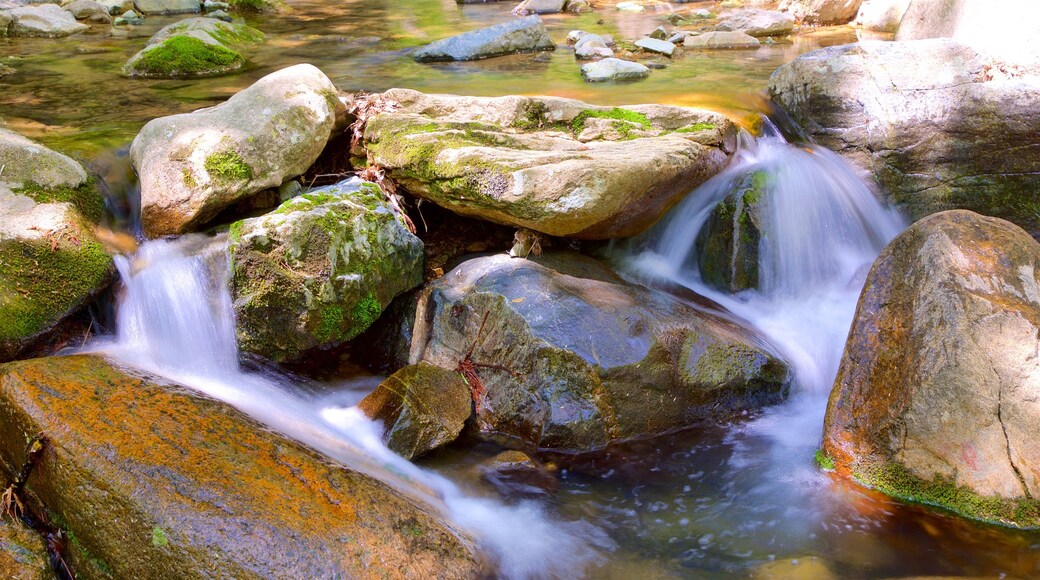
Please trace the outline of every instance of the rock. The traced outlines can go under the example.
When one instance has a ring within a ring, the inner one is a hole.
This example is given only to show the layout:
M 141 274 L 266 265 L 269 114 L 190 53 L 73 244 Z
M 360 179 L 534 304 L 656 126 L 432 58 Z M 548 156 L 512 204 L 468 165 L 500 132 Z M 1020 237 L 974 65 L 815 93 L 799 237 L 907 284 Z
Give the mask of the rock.
M 230 23 L 234 20 L 231 15 L 227 12 L 223 10 L 215 10 L 206 14 L 206 17 Z
M 910 0 L 863 0 L 854 22 L 855 25 L 871 30 L 886 32 L 895 32 L 909 5 Z
M 0 577 L 9 580 L 49 580 L 55 577 L 50 565 L 50 560 L 43 540 L 36 532 L 24 526 L 14 518 L 9 519 L 5 516 L 0 519 Z
M 667 31 L 663 26 L 659 26 L 647 36 L 652 39 L 661 40 L 666 40 L 670 37 Z
M 791 15 L 773 11 L 757 9 L 744 9 L 727 14 L 714 28 L 718 31 L 738 31 L 756 37 L 784 36 L 790 34 L 794 27 L 794 19 Z
M 826 412 L 823 451 L 834 461 L 837 471 L 896 497 L 946 508 L 971 518 L 1018 527 L 1040 527 L 1040 423 L 1040 291 L 1040 245 L 1021 229 L 1008 222 L 964 211 L 948 211 L 922 219 L 888 245 L 871 268 Z
M 301 174 L 314 163 L 330 137 L 338 110 L 343 107 L 330 80 L 312 65 L 295 65 L 267 75 L 219 105 L 190 113 L 164 117 L 150 121 L 135 138 L 129 155 L 141 180 L 142 225 L 148 237 L 184 233 L 216 216 L 220 211 L 260 191 L 278 186 L 286 180 Z
M 725 292 L 734 293 L 749 289 L 758 288 L 758 252 L 764 218 L 761 214 L 761 205 L 764 195 L 768 195 L 766 184 L 769 175 L 763 171 L 754 171 L 745 177 L 734 192 L 718 203 L 694 242 L 701 278 L 708 285 Z
M 566 4 L 568 0 L 523 0 L 513 11 L 514 14 L 547 14 L 563 12 Z
M 993 3 L 985 0 L 911 0 L 899 24 L 896 39 L 902 41 L 946 37 L 952 38 L 1007 63 L 1022 64 L 1033 69 L 1035 75 L 1040 68 L 1040 49 L 1033 40 L 1036 30 L 1036 23 L 1040 17 L 1040 4 L 1029 0 L 1004 0 L 996 10 Z
M 201 4 L 200 0 L 134 0 L 135 7 L 141 13 L 148 15 L 162 15 L 192 13 L 197 13 L 201 11 Z
M 351 469 L 253 421 L 234 408 L 167 381 L 115 366 L 97 357 L 80 355 L 32 360 L 0 366 L 0 456 L 9 465 L 21 465 L 26 433 L 46 433 L 46 450 L 26 488 L 76 541 L 69 544 L 69 555 L 76 577 L 156 578 L 175 572 L 177 577 L 362 577 L 370 575 L 461 578 L 482 576 L 471 540 L 443 520 L 433 505 L 425 505 L 373 477 Z
M 231 4 L 225 2 L 210 0 L 206 0 L 203 4 L 203 10 L 207 13 L 219 11 L 228 11 L 232 9 Z
M 245 65 L 245 59 L 239 51 L 248 46 L 262 42 L 266 37 L 258 30 L 244 25 L 227 23 L 213 18 L 194 17 L 166 26 L 149 39 L 146 47 L 129 59 L 124 66 L 124 73 L 132 77 L 153 78 L 195 78 L 217 76 L 237 71 Z
M 113 25 L 117 26 L 124 25 L 140 26 L 144 24 L 144 19 L 139 14 L 132 10 L 128 10 L 113 20 Z M 173 69 L 169 62 L 181 66 L 181 61 L 192 62 L 192 57 L 183 57 L 176 59 L 170 58 L 160 60 L 154 68 L 158 71 L 168 72 Z M 171 47 L 170 52 L 176 55 L 187 51 L 177 47 Z M 201 55 L 195 54 L 194 58 L 199 59 Z M 167 53 L 161 53 L 155 56 L 161 56 Z M 124 72 L 126 72 L 127 65 L 124 65 Z M 190 46 L 195 47 L 194 43 Z M 142 53 L 138 53 L 138 57 Z
M 614 56 L 614 51 L 610 48 L 606 39 L 598 35 L 585 33 L 579 37 L 575 43 L 575 56 L 580 59 L 609 58 Z
M 133 10 L 134 7 L 133 0 L 95 0 L 104 7 L 105 7 L 110 15 L 122 14 L 128 10 Z
M 810 52 L 779 68 L 768 81 L 771 98 L 820 144 L 836 151 L 868 173 L 886 194 L 914 219 L 946 209 L 963 208 L 1007 219 L 1033 232 L 1040 232 L 1040 154 L 1035 127 L 1040 126 L 1040 86 L 1035 77 L 1007 75 L 989 59 L 968 46 L 946 38 L 911 42 L 865 42 Z
M 516 445 L 563 452 L 588 452 L 621 440 L 663 433 L 781 400 L 786 390 L 787 368 L 752 333 L 718 317 L 696 310 L 671 296 L 626 283 L 595 260 L 567 252 L 522 260 L 499 255 L 468 260 L 424 289 L 414 316 L 410 363 L 423 361 L 451 370 L 469 359 L 481 384 L 469 383 L 476 396 L 474 429 L 483 437 Z
M 16 69 L 4 64 L 0 63 L 0 78 L 15 73 Z
M 673 43 L 663 40 L 657 40 L 649 37 L 645 37 L 636 41 L 634 45 L 646 51 L 662 54 L 671 57 L 675 49 L 675 45 Z
M 645 6 L 639 2 L 635 1 L 624 1 L 622 2 L 618 2 L 615 6 L 616 10 L 626 12 L 630 12 L 641 13 L 646 11 Z
M 581 66 L 581 73 L 584 79 L 589 82 L 624 81 L 640 80 L 650 75 L 650 69 L 640 63 L 613 58 L 606 58 L 599 61 Z
M 525 453 L 514 450 L 508 450 L 500 453 L 489 459 L 479 466 L 481 478 L 505 496 L 520 495 L 528 496 L 544 494 L 548 491 L 556 490 L 560 486 L 557 477 L 542 464 Z
M 568 0 L 566 6 L 566 12 L 579 14 L 582 13 L 592 12 L 594 10 L 592 4 L 587 0 Z
M 103 213 L 103 198 L 82 167 L 71 159 L 8 130 L 0 129 L 0 166 L 5 167 L 0 182 L 0 361 L 12 360 L 54 332 L 63 320 L 83 307 L 108 283 L 111 271 L 111 259 L 91 232 Z
M 396 110 L 371 116 L 363 135 L 369 164 L 380 166 L 407 191 L 464 216 L 535 230 L 549 235 L 591 239 L 606 239 L 632 236 L 644 230 L 689 191 L 719 171 L 726 162 L 733 143 L 734 127 L 723 115 L 690 108 L 660 105 L 640 105 L 621 108 L 598 107 L 565 98 L 512 96 L 492 98 L 431 95 L 396 88 L 383 94 L 385 100 L 396 103 Z M 612 132 L 586 131 L 599 121 L 605 122 Z
M 108 7 L 104 6 L 93 0 L 77 0 L 65 5 L 64 9 L 69 12 L 78 20 L 89 20 L 93 22 L 110 22 L 111 20 Z
M 279 361 L 292 360 L 311 348 L 333 346 L 351 339 L 370 327 L 394 297 L 423 283 L 423 243 L 406 229 L 402 220 L 393 213 L 377 185 L 353 179 L 306 193 L 287 201 L 272 213 L 232 224 L 228 241 L 232 266 L 232 286 L 240 348 Z
M 12 20 L 8 32 L 11 36 L 32 37 L 62 37 L 87 30 L 87 26 L 77 22 L 73 15 L 54 4 L 42 4 L 20 7 L 9 11 L 8 13 Z
M 815 25 L 829 25 L 846 24 L 853 20 L 856 16 L 863 0 L 780 0 L 779 10 L 791 14 L 796 20 Z
M 759 47 L 761 43 L 758 39 L 742 32 L 707 32 L 699 35 L 686 36 L 683 42 L 685 48 L 697 50 L 716 49 L 754 49 Z
M 13 18 L 8 10 L 0 10 L 0 37 L 4 37 L 8 36 L 10 26 L 13 21 Z
M 461 432 L 466 421 L 471 416 L 473 403 L 469 385 L 460 373 L 424 363 L 419 363 L 399 370 L 382 382 L 377 389 L 362 400 L 357 406 L 369 417 L 384 423 L 384 439 L 390 449 L 408 459 L 414 458 L 455 440 Z
M 556 49 L 547 31 L 539 16 L 528 16 L 497 25 L 472 31 L 437 41 L 419 49 L 411 56 L 419 62 L 475 60 L 523 52 L 530 52 Z
M 690 31 L 681 30 L 676 32 L 667 39 L 674 44 L 680 44 L 684 42 L 685 38 L 695 34 Z

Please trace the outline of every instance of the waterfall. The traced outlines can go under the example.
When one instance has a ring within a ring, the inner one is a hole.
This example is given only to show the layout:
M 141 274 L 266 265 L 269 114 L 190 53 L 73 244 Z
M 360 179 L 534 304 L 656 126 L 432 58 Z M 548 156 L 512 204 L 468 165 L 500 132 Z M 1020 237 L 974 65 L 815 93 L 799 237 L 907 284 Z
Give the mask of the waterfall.
M 172 240 L 147 241 L 133 256 L 116 258 L 124 286 L 117 310 L 117 335 L 114 341 L 98 341 L 90 350 L 167 378 L 228 403 L 270 427 L 358 471 L 371 475 L 436 508 L 469 532 L 498 563 L 500 576 L 517 578 L 577 577 L 591 564 L 602 561 L 597 549 L 613 548 L 603 532 L 587 523 L 556 521 L 539 503 L 525 502 L 508 506 L 494 500 L 472 497 L 444 477 L 418 467 L 389 450 L 381 441 L 382 426 L 368 419 L 358 409 L 337 404 L 343 399 L 333 394 L 319 397 L 286 382 L 284 377 L 275 373 L 245 372 L 240 368 L 229 280 L 229 262 L 222 237 L 213 238 L 195 234 Z

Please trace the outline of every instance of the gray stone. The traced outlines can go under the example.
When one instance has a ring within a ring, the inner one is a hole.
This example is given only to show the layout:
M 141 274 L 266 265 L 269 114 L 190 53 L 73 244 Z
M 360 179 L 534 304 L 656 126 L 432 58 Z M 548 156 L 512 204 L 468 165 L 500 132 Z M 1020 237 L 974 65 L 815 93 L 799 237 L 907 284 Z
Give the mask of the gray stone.
M 233 17 L 227 12 L 223 10 L 215 10 L 206 14 L 206 17 L 230 23 L 233 21 Z
M 223 10 L 224 11 L 228 11 L 231 9 L 231 5 L 226 2 L 210 0 L 205 0 L 202 7 L 206 13 Z
M 895 32 L 909 5 L 911 0 L 863 0 L 853 24 L 872 30 L 886 32 Z
M 754 334 L 723 318 L 694 309 L 669 295 L 628 284 L 593 259 L 564 252 L 526 259 L 498 255 L 468 260 L 423 290 L 414 315 L 410 362 L 426 362 L 452 371 L 468 359 L 481 383 L 475 389 L 475 431 L 479 436 L 519 445 L 565 452 L 591 452 L 617 441 L 662 433 L 782 400 L 786 391 L 787 367 Z
M 583 34 L 576 42 L 574 46 L 576 58 L 582 59 L 609 58 L 614 56 L 614 52 L 603 37 L 593 34 Z
M 738 31 L 756 37 L 781 36 L 790 34 L 794 27 L 794 19 L 791 15 L 773 11 L 757 9 L 744 9 L 727 14 L 714 28 L 718 31 Z
M 636 46 L 646 51 L 662 54 L 671 57 L 675 49 L 675 45 L 673 43 L 663 40 L 654 39 L 649 37 L 638 39 L 634 44 Z
M 1040 125 L 1040 84 L 1035 73 L 1005 67 L 972 48 L 949 38 L 906 42 L 869 41 L 810 52 L 779 68 L 769 80 L 771 98 L 820 144 L 838 152 L 863 170 L 896 203 L 915 220 L 942 210 L 962 208 L 1007 219 L 1032 232 L 1040 232 L 1040 140 L 1035 129 Z
M 993 2 L 985 0 L 911 0 L 897 30 L 896 40 L 914 40 L 946 37 L 955 39 L 1000 60 L 1002 64 L 1021 65 L 1035 70 L 1040 67 L 1040 48 L 1035 41 L 1037 24 L 1040 20 L 1040 3 L 1029 0 L 1003 0 L 997 9 Z
M 245 66 L 245 59 L 240 51 L 265 39 L 264 33 L 245 25 L 228 23 L 215 18 L 193 17 L 165 26 L 148 40 L 146 47 L 130 58 L 123 68 L 124 73 L 132 77 L 157 78 L 195 78 L 217 76 L 234 72 Z M 181 52 L 189 52 L 193 58 L 176 58 Z M 162 58 L 150 59 L 148 55 L 165 53 Z M 183 44 L 185 38 L 193 39 L 186 48 Z M 199 58 L 199 53 L 208 53 L 211 58 Z M 132 19 L 124 16 L 131 23 Z
M 196 13 L 201 12 L 201 4 L 200 0 L 134 0 L 134 4 L 138 11 L 146 15 L 164 15 L 173 14 Z
M 667 39 L 670 42 L 677 44 L 681 43 L 689 36 L 696 34 L 690 31 L 689 31 L 677 31 Z
M 411 55 L 417 62 L 465 60 L 475 60 L 516 53 L 549 50 L 554 50 L 555 46 L 540 18 L 536 15 L 517 19 L 501 24 L 468 32 L 455 36 L 437 41 L 419 49 Z
M 606 58 L 599 61 L 583 65 L 580 70 L 584 79 L 589 82 L 622 81 L 631 81 L 646 78 L 650 73 L 650 68 L 638 63 L 614 58 Z
M 53 3 L 15 8 L 8 13 L 12 19 L 9 29 L 10 36 L 37 37 L 62 37 L 87 30 L 87 26 L 77 22 L 73 15 Z
M 513 11 L 514 14 L 545 14 L 558 13 L 563 11 L 566 4 L 567 0 L 523 0 Z
M 64 9 L 72 14 L 77 20 L 90 19 L 94 19 L 100 16 L 104 18 L 104 21 L 110 21 L 109 12 L 108 8 L 93 0 L 77 0 L 65 5 Z
M 669 35 L 667 31 L 663 26 L 659 26 L 653 31 L 648 35 L 651 39 L 664 40 L 668 39 Z
M 758 39 L 742 32 L 708 32 L 697 35 L 687 36 L 683 42 L 685 48 L 697 50 L 712 49 L 751 49 L 758 48 L 761 43 Z
M 321 71 L 310 65 L 296 65 L 267 75 L 221 104 L 191 113 L 158 118 L 145 125 L 131 146 L 130 157 L 141 180 L 142 226 L 149 237 L 185 232 L 214 217 L 222 210 L 262 190 L 278 186 L 286 180 L 301 174 L 315 161 L 329 139 L 339 109 L 343 107 L 333 84 Z
M 846 24 L 855 18 L 863 0 L 781 0 L 778 9 L 791 14 L 796 20 L 815 25 L 827 25 Z

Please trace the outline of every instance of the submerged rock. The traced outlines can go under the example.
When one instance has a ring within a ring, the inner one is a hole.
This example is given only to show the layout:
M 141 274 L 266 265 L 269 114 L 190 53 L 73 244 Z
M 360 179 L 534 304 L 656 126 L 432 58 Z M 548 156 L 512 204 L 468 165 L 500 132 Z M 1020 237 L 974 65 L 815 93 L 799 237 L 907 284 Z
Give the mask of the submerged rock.
M 189 78 L 219 76 L 240 70 L 245 65 L 245 59 L 239 51 L 246 47 L 263 41 L 266 37 L 260 31 L 244 25 L 227 23 L 218 19 L 197 17 L 184 20 L 162 28 L 149 40 L 146 47 L 129 59 L 123 68 L 124 73 L 132 77 L 153 78 Z
M 763 222 L 761 211 L 763 196 L 767 194 L 766 182 L 768 175 L 763 171 L 756 171 L 747 175 L 734 192 L 719 202 L 698 234 L 695 243 L 699 270 L 702 280 L 710 286 L 726 292 L 736 292 L 759 287 L 759 245 L 762 234 Z
M 103 212 L 103 199 L 83 168 L 75 161 L 11 131 L 0 129 L 0 166 L 5 167 L 0 179 L 0 361 L 11 360 L 56 329 L 63 320 L 83 307 L 109 280 L 112 262 L 92 232 Z
M 556 476 L 544 465 L 521 451 L 509 450 L 500 453 L 482 463 L 478 468 L 482 479 L 491 485 L 501 494 L 507 496 L 519 495 L 528 496 L 540 495 L 558 488 L 559 482 Z
M 828 406 L 824 432 L 824 450 L 840 472 L 895 497 L 942 507 L 972 518 L 1021 527 L 1040 527 L 1040 406 L 1040 278 L 1040 245 L 1014 224 L 964 211 L 951 211 L 930 216 L 914 224 L 883 251 L 868 276 Z
M 396 372 L 380 384 L 375 391 L 364 398 L 357 406 L 369 417 L 384 423 L 384 438 L 389 448 L 407 459 L 411 459 L 455 440 L 461 432 L 466 421 L 472 414 L 472 399 L 470 387 L 459 372 L 441 368 L 425 363 L 408 366 Z
M 234 305 L 241 349 L 279 361 L 290 360 L 312 348 L 332 346 L 354 338 L 374 322 L 394 297 L 421 284 L 423 275 L 423 244 L 403 224 L 386 202 L 377 185 L 354 179 L 292 198 L 267 215 L 237 222 L 230 229 L 228 242 L 231 256 Z
M 556 49 L 540 17 L 533 15 L 493 26 L 468 32 L 434 42 L 414 52 L 412 57 L 419 62 L 475 60 L 523 52 L 530 52 Z
M 887 195 L 914 219 L 951 208 L 963 208 L 1008 219 L 1032 232 L 1040 232 L 1040 155 L 1035 128 L 1040 125 L 1040 82 L 1029 71 L 1003 73 L 995 62 L 970 47 L 953 40 L 939 39 L 910 42 L 867 42 L 818 50 L 803 55 L 778 69 L 770 79 L 769 94 L 816 142 L 837 152 L 869 174 Z
M 746 9 L 725 14 L 721 20 L 714 28 L 718 31 L 737 31 L 756 37 L 784 36 L 790 34 L 794 27 L 794 19 L 791 15 L 773 11 L 757 9 Z
M 9 518 L 5 514 L 0 520 L 0 576 L 6 580 L 49 580 L 55 577 L 50 565 L 50 560 L 43 539 L 34 531 L 24 526 L 15 518 Z
M 363 135 L 369 163 L 381 167 L 406 190 L 461 215 L 526 228 L 551 235 L 591 239 L 606 239 L 635 235 L 646 228 L 689 191 L 719 171 L 726 162 L 736 130 L 723 115 L 684 107 L 644 104 L 622 108 L 597 107 L 569 99 L 515 96 L 491 98 L 430 95 L 395 88 L 383 95 L 398 108 L 371 116 Z M 601 119 L 613 132 L 586 130 Z
M 779 10 L 790 14 L 800 21 L 816 25 L 827 25 L 846 24 L 855 18 L 864 0 L 780 0 Z
M 695 309 L 666 294 L 628 284 L 594 260 L 575 254 L 556 254 L 523 260 L 501 255 L 468 260 L 423 290 L 415 312 L 409 362 L 424 361 L 450 370 L 470 365 L 478 380 L 468 375 L 475 400 L 475 427 L 481 436 L 524 446 L 568 452 L 590 452 L 617 441 L 667 432 L 740 411 L 781 401 L 786 392 L 787 368 L 755 335 L 733 323 Z
M 649 76 L 651 70 L 643 64 L 615 58 L 604 58 L 603 60 L 583 65 L 581 71 L 582 77 L 589 82 L 624 81 L 640 80 Z
M 87 30 L 87 26 L 77 22 L 74 16 L 69 12 L 54 4 L 42 4 L 15 8 L 7 13 L 12 20 L 9 26 L 8 32 L 11 36 L 34 37 L 62 37 Z
M 314 163 L 328 141 L 335 123 L 337 110 L 343 107 L 330 80 L 314 66 L 304 64 L 294 66 L 269 74 L 220 105 L 193 112 L 154 119 L 144 126 L 131 145 L 130 156 L 141 182 L 142 227 L 149 237 L 188 232 L 216 216 L 221 211 L 263 190 L 281 185 L 286 180 L 301 174 Z
M 675 49 L 675 45 L 667 40 L 646 37 L 636 41 L 634 45 L 646 51 L 665 55 L 671 57 Z
M 21 465 L 26 433 L 46 435 L 46 451 L 28 483 L 27 492 L 75 542 L 69 542 L 68 559 L 77 577 L 151 578 L 172 575 L 180 577 L 307 577 L 314 578 L 386 576 L 470 578 L 482 576 L 471 540 L 444 520 L 433 506 L 419 503 L 379 480 L 344 466 L 259 424 L 234 408 L 164 380 L 120 368 L 92 355 L 28 360 L 0 367 L 0 456 L 7 465 Z
M 708 32 L 701 34 L 686 36 L 683 41 L 683 47 L 690 49 L 750 49 L 757 48 L 762 44 L 758 39 L 742 32 L 736 31 L 731 32 Z

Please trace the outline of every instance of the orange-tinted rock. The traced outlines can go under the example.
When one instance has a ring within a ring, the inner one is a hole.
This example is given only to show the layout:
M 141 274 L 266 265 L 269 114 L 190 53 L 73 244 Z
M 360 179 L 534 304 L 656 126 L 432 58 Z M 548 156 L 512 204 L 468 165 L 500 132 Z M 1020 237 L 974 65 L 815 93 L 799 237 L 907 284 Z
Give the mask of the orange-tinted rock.
M 0 578 L 7 580 L 45 580 L 55 578 L 51 570 L 47 553 L 42 539 L 32 530 L 5 516 L 0 516 Z
M 49 442 L 27 485 L 31 501 L 43 503 L 54 522 L 69 531 L 71 561 L 78 576 L 127 578 L 264 577 L 296 578 L 391 577 L 471 578 L 482 574 L 471 541 L 441 520 L 432 507 L 418 505 L 384 483 L 340 465 L 287 438 L 270 431 L 233 408 L 141 372 L 119 369 L 97 356 L 74 356 L 17 362 L 0 366 L 0 457 L 7 465 L 21 465 L 27 434 L 43 433 Z
M 837 471 L 896 497 L 941 506 L 973 518 L 1024 527 L 1040 526 L 1040 385 L 1040 245 L 1017 226 L 1005 221 L 959 210 L 940 213 L 921 220 L 895 239 L 876 261 L 866 283 L 827 410 L 823 451 L 834 459 Z

